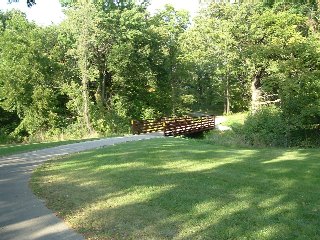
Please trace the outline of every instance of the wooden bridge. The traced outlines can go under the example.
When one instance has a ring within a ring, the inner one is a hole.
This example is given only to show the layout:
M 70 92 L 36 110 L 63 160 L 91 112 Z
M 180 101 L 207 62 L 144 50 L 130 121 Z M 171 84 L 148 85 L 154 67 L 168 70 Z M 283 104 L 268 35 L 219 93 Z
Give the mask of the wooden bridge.
M 137 120 L 132 120 L 132 124 L 131 126 L 133 135 L 134 134 L 148 133 L 155 132 L 163 132 L 165 136 L 170 136 L 187 135 L 207 131 L 215 128 L 215 116 L 211 115 L 212 116 L 192 117 L 185 117 L 163 118 L 159 119 Z

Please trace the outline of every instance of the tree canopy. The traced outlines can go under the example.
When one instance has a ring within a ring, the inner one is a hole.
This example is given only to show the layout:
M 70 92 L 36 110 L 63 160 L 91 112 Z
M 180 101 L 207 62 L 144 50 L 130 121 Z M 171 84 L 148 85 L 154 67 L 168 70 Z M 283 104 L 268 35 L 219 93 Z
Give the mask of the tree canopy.
M 169 5 L 152 16 L 146 9 L 147 1 L 73 1 L 63 0 L 63 4 L 68 7 L 66 20 L 56 27 L 41 27 L 29 22 L 22 13 L 15 11 L 1 13 L 0 44 L 0 122 L 6 123 L 1 126 L 0 135 L 25 136 L 59 134 L 117 133 L 129 131 L 130 120 L 134 118 L 154 118 L 172 115 L 182 115 L 197 111 L 220 114 L 248 110 L 255 111 L 266 105 L 275 105 L 285 120 L 287 132 L 291 134 L 317 129 L 320 122 L 320 104 L 319 99 L 320 83 L 318 9 L 308 4 L 266 3 L 211 4 L 200 12 L 191 25 L 188 12 L 178 11 Z
M 28 7 L 31 7 L 36 4 L 36 1 L 34 0 L 27 0 L 26 3 Z M 8 0 L 8 3 L 17 2 L 19 2 L 19 0 Z

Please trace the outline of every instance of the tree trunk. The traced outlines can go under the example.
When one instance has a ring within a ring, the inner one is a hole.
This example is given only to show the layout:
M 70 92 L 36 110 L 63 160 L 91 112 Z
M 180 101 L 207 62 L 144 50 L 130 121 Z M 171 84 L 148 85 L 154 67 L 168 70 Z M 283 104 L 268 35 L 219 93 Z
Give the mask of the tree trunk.
M 97 80 L 98 82 L 96 90 L 95 95 L 96 102 L 99 107 L 101 107 L 105 106 L 105 82 L 106 80 L 105 71 L 101 71 L 100 69 L 99 79 Z
M 254 77 L 252 82 L 251 85 L 251 91 L 252 95 L 251 102 L 251 109 L 253 112 L 257 111 L 260 106 L 261 96 L 261 82 L 260 80 L 262 75 L 262 71 L 259 71 Z
M 176 82 L 173 66 L 171 66 L 169 78 L 171 83 L 171 97 L 172 113 L 174 115 L 176 115 L 176 109 L 177 111 L 176 107 L 177 108 L 176 102 L 177 104 L 176 93 L 177 89 L 176 86 Z
M 85 127 L 86 127 L 87 132 L 91 134 L 93 131 L 93 129 L 91 125 L 89 107 L 89 91 L 88 87 L 89 79 L 88 67 L 87 60 L 87 54 L 85 49 L 82 53 L 82 58 L 83 59 L 79 60 L 79 66 L 81 74 L 81 84 L 82 90 L 81 88 L 83 102 L 82 105 L 82 115 Z
M 91 125 L 89 109 L 89 98 L 88 87 L 88 83 L 85 76 L 84 78 L 83 76 L 82 83 L 82 87 L 83 105 L 83 116 L 85 125 L 88 132 L 91 133 L 93 132 L 93 129 Z
M 104 107 L 106 104 L 106 73 L 107 75 L 106 71 L 106 69 L 103 73 L 101 85 L 101 101 Z
M 90 71 L 89 60 L 89 42 L 90 38 L 89 25 L 88 18 L 90 10 L 90 6 L 84 1 L 85 4 L 84 15 L 85 20 L 83 25 L 81 27 L 81 33 L 78 40 L 78 44 L 77 49 L 79 56 L 78 62 L 81 75 L 82 92 L 83 104 L 83 116 L 84 124 L 88 133 L 91 134 L 94 132 L 91 122 L 90 118 L 89 99 L 90 101 L 89 92 Z
M 100 71 L 99 81 L 95 94 L 96 103 L 100 106 L 104 108 L 106 108 L 111 97 L 112 78 L 112 77 L 111 73 L 106 70 L 98 70 Z
M 225 96 L 224 112 L 225 115 L 226 113 L 226 115 L 230 114 L 230 94 L 229 83 L 229 79 L 227 75 L 226 77 L 226 81 Z

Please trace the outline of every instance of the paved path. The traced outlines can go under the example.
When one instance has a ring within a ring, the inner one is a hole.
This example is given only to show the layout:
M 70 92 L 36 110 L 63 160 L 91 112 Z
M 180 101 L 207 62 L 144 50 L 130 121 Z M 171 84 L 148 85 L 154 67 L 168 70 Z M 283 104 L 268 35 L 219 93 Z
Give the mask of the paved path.
M 5 157 L 0 157 L 0 240 L 79 240 L 83 240 L 83 237 L 70 229 L 62 220 L 57 217 L 45 206 L 43 202 L 34 196 L 28 186 L 28 182 L 33 169 L 45 161 L 52 158 L 78 152 L 129 141 L 134 141 L 159 137 L 159 134 L 148 134 L 132 136 L 103 139 L 85 142 L 66 145 Z

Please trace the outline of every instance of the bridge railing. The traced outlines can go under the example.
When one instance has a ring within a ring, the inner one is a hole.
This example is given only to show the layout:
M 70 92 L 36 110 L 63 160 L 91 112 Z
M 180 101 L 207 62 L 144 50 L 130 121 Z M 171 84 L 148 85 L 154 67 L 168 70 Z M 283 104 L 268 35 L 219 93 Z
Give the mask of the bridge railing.
M 148 133 L 155 132 L 159 132 L 164 130 L 164 124 L 163 126 L 164 120 L 162 119 L 147 119 L 145 120 L 132 120 L 131 125 L 132 133 L 135 134 Z
M 137 120 L 133 120 L 131 125 L 133 134 L 149 133 L 154 132 L 163 132 L 165 136 L 172 136 L 185 135 L 193 133 L 200 132 L 213 129 L 215 128 L 215 116 L 203 116 L 201 117 L 186 117 L 164 118 L 159 119 Z

